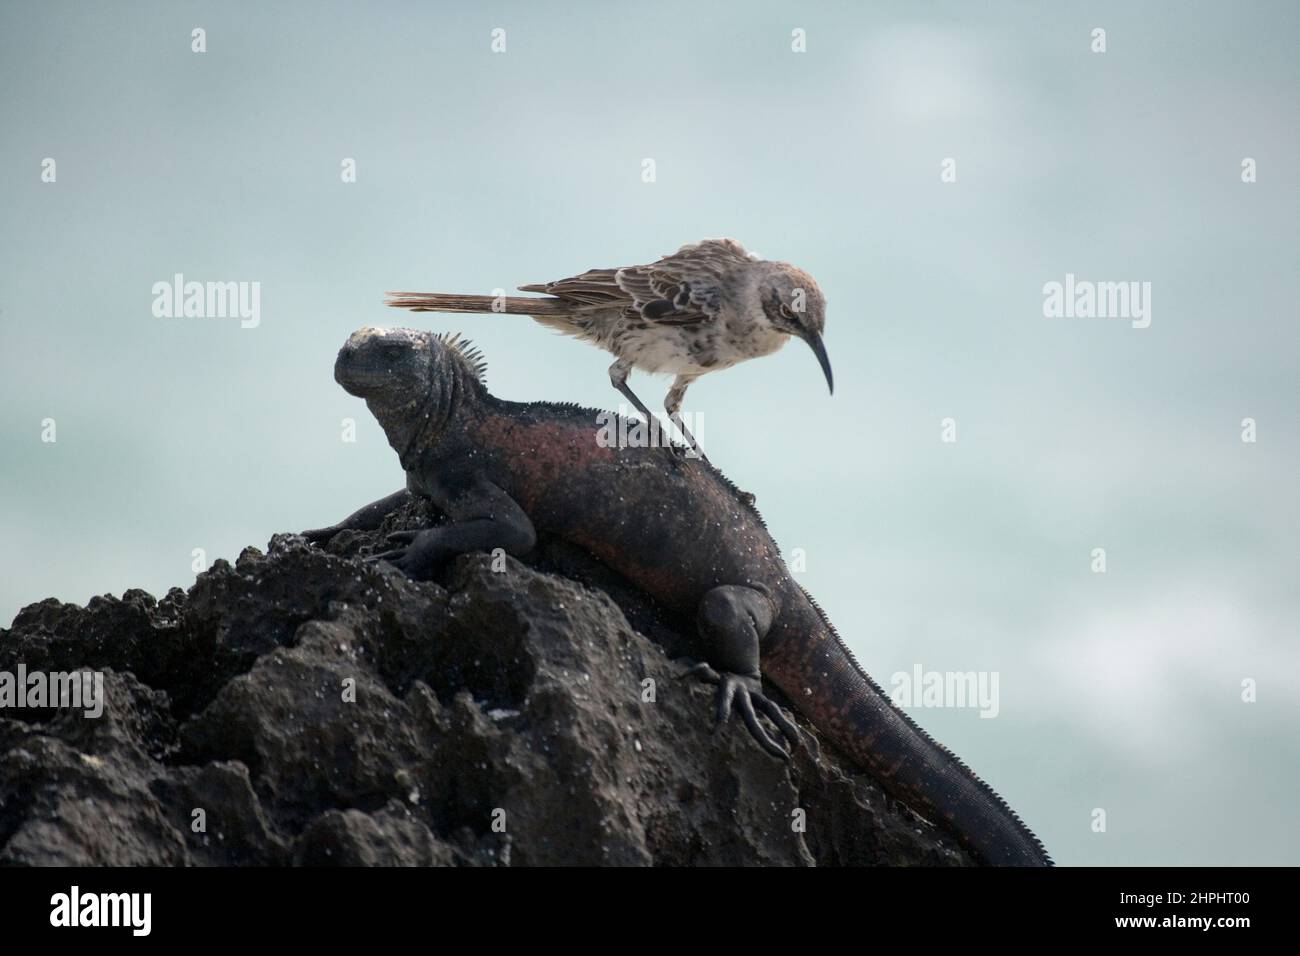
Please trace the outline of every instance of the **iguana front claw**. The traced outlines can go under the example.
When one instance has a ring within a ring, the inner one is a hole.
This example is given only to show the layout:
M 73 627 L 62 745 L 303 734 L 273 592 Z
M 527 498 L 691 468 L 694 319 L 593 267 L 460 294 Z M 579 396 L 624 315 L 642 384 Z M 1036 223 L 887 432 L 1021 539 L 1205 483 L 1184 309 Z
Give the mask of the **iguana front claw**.
M 364 560 L 368 563 L 385 563 L 393 565 L 410 578 L 417 580 L 425 578 L 431 573 L 438 560 L 444 556 L 439 547 L 441 537 L 438 533 L 439 529 L 423 529 L 393 532 L 387 536 L 387 543 L 399 546 L 387 551 L 371 555 Z
M 718 671 L 706 662 L 699 662 L 688 668 L 681 677 L 695 677 L 707 683 L 718 685 L 714 734 L 729 721 L 733 707 L 738 709 L 744 722 L 752 737 L 767 753 L 786 761 L 790 760 L 792 751 L 802 743 L 802 738 L 796 725 L 786 717 L 777 704 L 763 694 L 759 678 Z M 775 741 L 758 720 L 756 706 L 776 725 L 791 747 L 789 752 Z
M 300 536 L 312 544 L 323 545 L 327 543 L 341 531 L 344 530 L 341 525 L 334 525 L 323 528 L 310 529 L 300 532 Z

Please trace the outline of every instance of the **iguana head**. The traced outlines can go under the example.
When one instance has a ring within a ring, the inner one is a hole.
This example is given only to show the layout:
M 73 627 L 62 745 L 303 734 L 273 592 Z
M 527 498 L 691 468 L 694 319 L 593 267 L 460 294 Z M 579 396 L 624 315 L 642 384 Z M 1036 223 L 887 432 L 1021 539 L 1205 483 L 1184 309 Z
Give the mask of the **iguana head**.
M 416 330 L 365 327 L 353 333 L 341 349 L 335 364 L 335 380 L 350 394 L 363 398 L 406 465 L 413 454 L 417 454 L 440 434 L 448 418 L 467 390 L 483 391 L 481 361 L 476 353 L 457 337 Z

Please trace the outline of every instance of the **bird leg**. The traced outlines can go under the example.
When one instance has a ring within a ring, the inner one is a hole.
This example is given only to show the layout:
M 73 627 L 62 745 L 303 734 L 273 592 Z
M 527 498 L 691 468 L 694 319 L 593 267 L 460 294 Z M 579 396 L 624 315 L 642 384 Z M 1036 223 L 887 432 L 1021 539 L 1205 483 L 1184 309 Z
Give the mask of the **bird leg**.
M 707 460 L 700 446 L 681 418 L 680 410 L 687 388 L 700 376 L 694 375 L 679 374 L 675 379 L 665 399 L 665 408 L 671 421 L 680 431 L 686 440 L 689 447 L 688 456 Z
M 630 388 L 627 383 L 632 366 L 624 360 L 619 360 L 611 365 L 609 371 L 611 384 L 645 417 L 647 426 L 662 435 L 670 436 L 671 432 L 647 407 Z
M 708 461 L 702 449 L 682 420 L 679 413 L 687 388 L 699 375 L 677 375 L 665 399 L 665 407 L 673 424 L 681 431 L 690 445 L 685 455 Z M 752 493 L 737 489 L 739 495 L 746 504 L 753 507 L 757 497 Z

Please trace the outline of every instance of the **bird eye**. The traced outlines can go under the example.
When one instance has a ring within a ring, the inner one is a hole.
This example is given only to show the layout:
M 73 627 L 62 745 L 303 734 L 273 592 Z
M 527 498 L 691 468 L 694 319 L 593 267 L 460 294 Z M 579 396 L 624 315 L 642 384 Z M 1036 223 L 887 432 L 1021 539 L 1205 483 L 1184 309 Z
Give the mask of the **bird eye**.
M 789 307 L 786 304 L 782 303 L 779 308 L 781 316 L 786 319 L 793 319 L 793 314 Z

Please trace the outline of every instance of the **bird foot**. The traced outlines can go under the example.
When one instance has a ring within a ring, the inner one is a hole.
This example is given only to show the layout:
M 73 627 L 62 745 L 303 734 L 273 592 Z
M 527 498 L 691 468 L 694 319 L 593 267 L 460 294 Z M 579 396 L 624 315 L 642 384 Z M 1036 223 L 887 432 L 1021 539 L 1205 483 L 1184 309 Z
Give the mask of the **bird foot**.
M 688 460 L 700 460 L 708 464 L 708 459 L 704 456 L 702 452 L 689 446 L 674 442 L 670 442 L 665 445 L 669 450 L 674 460 L 680 462 L 684 462 Z

